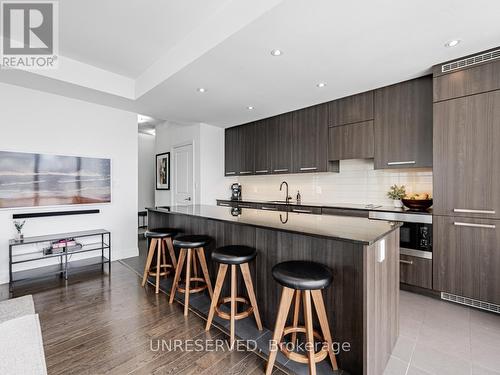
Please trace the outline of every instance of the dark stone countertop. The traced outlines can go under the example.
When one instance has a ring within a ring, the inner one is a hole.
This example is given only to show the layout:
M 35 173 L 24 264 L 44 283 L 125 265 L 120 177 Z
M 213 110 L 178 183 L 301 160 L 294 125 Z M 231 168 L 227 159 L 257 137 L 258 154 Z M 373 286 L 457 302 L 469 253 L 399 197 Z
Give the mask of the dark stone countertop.
M 206 205 L 155 207 L 147 210 L 163 213 L 185 215 L 199 217 L 268 229 L 274 229 L 289 232 L 316 236 L 345 241 L 366 244 L 372 244 L 399 227 L 402 223 L 392 223 L 381 220 L 371 220 L 366 218 L 328 215 L 317 215 L 287 212 L 267 211 L 246 208 L 240 209 L 240 214 L 233 215 L 234 209 L 229 207 Z
M 388 206 L 365 204 L 339 203 L 323 203 L 302 201 L 298 202 L 296 200 L 292 200 L 287 204 L 295 207 L 304 206 L 326 208 L 332 208 L 345 209 L 369 211 L 389 212 L 398 213 L 407 213 L 425 215 L 432 215 L 432 208 L 422 211 L 411 210 L 405 207 L 401 208 L 397 208 L 392 206 Z M 277 205 L 287 205 L 284 201 L 282 202 L 265 200 L 251 199 L 232 200 L 230 199 L 217 199 L 217 201 L 227 202 L 251 203 Z

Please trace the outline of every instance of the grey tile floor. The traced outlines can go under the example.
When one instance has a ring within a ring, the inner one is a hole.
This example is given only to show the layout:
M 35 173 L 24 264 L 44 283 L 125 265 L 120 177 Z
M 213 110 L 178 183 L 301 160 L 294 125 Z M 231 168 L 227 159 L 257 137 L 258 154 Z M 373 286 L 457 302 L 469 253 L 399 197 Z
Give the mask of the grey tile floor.
M 384 375 L 500 375 L 500 315 L 490 313 L 404 291 L 400 293 L 400 336 L 385 371 Z

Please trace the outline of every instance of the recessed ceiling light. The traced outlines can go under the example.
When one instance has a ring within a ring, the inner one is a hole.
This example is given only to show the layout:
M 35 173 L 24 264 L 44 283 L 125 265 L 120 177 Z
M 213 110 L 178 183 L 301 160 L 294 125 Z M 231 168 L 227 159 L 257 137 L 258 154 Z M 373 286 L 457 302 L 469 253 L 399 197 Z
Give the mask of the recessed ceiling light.
M 278 49 L 275 49 L 271 51 L 271 55 L 274 56 L 279 56 L 283 54 L 283 52 L 282 51 Z
M 198 90 L 197 91 L 201 93 L 207 92 L 206 91 L 206 89 L 201 87 L 196 89 Z
M 316 85 L 318 88 L 322 88 L 326 86 L 327 84 L 324 82 L 320 82 Z
M 248 111 L 249 110 L 253 110 L 255 108 L 252 106 L 247 106 Z
M 445 47 L 453 47 L 459 44 L 460 42 L 460 40 L 452 40 L 448 42 L 445 45 Z

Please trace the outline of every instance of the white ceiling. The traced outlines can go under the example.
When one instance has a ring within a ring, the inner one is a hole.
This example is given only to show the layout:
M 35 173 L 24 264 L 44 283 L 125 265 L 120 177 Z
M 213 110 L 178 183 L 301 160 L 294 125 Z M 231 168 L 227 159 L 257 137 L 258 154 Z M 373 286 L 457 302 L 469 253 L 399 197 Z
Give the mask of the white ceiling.
M 155 0 L 87 0 L 83 2 L 61 2 L 61 54 L 69 60 L 59 72 L 24 72 L 0 71 L 0 81 L 22 85 L 125 109 L 157 118 L 187 123 L 202 122 L 220 126 L 231 126 L 390 84 L 426 74 L 434 64 L 500 45 L 500 2 L 492 0 L 425 0 L 417 2 L 394 0 L 373 0 L 342 2 L 327 0 L 304 1 L 300 0 L 210 0 L 159 1 Z M 444 44 L 453 39 L 463 40 L 456 48 L 445 48 Z M 283 56 L 273 57 L 269 53 L 274 47 L 283 50 Z M 327 82 L 327 86 L 320 89 L 315 86 L 319 82 Z M 207 88 L 205 93 L 196 92 L 197 87 Z M 249 105 L 256 107 L 252 112 L 245 108 Z

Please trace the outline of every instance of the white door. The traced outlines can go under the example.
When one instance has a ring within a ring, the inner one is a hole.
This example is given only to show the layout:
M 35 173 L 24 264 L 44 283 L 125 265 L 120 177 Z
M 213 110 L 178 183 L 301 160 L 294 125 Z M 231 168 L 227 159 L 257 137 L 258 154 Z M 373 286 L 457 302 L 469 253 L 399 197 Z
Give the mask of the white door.
M 173 161 L 174 169 L 173 178 L 173 200 L 175 205 L 188 205 L 193 204 L 194 200 L 193 175 L 193 148 L 192 144 L 175 147 L 173 153 Z

